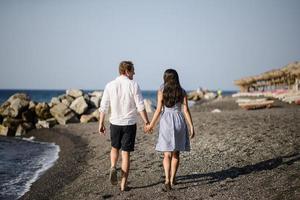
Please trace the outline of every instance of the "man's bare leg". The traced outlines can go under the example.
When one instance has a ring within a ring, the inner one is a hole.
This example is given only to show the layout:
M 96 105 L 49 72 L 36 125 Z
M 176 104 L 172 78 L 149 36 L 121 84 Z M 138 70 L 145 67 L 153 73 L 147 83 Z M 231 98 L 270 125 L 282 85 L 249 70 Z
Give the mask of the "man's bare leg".
M 111 168 L 113 167 L 117 167 L 116 166 L 118 160 L 119 154 L 119 149 L 112 147 L 110 155 L 111 159 Z
M 122 151 L 122 157 L 121 174 L 121 191 L 124 191 L 126 187 L 127 183 L 128 176 L 129 174 L 130 162 L 130 152 L 124 151 Z
M 119 150 L 113 147 L 112 147 L 110 156 L 111 158 L 111 166 L 110 170 L 109 179 L 112 185 L 117 185 L 118 183 L 117 173 L 116 166 L 118 159 L 119 154 Z

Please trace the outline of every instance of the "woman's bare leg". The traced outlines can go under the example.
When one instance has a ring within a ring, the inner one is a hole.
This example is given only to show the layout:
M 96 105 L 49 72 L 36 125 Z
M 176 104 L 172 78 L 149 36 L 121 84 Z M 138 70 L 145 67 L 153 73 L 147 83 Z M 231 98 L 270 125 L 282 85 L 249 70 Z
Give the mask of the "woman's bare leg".
M 175 182 L 176 180 L 176 175 L 179 165 L 180 158 L 179 158 L 180 153 L 179 151 L 176 151 L 172 152 L 171 166 L 171 169 L 170 182 L 172 186 Z
M 164 152 L 164 156 L 163 163 L 165 174 L 165 184 L 169 184 L 170 183 L 170 179 L 171 159 L 172 155 L 171 152 Z

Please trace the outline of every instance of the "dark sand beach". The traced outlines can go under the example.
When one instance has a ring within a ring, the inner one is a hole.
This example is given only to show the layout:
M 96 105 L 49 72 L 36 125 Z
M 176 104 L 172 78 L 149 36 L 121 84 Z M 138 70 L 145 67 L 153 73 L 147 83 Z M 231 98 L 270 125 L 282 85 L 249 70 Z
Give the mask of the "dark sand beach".
M 60 156 L 55 165 L 33 184 L 30 191 L 20 199 L 91 199 L 225 199 L 300 199 L 300 106 L 286 104 L 276 101 L 274 108 L 247 111 L 240 109 L 232 97 L 227 97 L 220 100 L 198 103 L 192 107 L 191 111 L 195 126 L 196 136 L 191 142 L 192 151 L 181 154 L 181 163 L 178 171 L 177 184 L 171 192 L 162 192 L 161 187 L 163 179 L 162 155 L 154 150 L 157 136 L 157 130 L 151 135 L 143 134 L 141 121 L 139 121 L 135 150 L 132 156 L 132 162 L 129 180 L 130 191 L 120 192 L 118 186 L 111 186 L 108 179 L 110 144 L 109 136 L 103 137 L 97 133 L 98 123 L 59 125 L 49 129 L 32 130 L 27 136 L 35 136 L 36 140 L 54 142 L 59 145 L 61 149 Z M 220 109 L 221 113 L 211 113 L 216 108 Z M 107 122 L 106 127 L 110 129 Z

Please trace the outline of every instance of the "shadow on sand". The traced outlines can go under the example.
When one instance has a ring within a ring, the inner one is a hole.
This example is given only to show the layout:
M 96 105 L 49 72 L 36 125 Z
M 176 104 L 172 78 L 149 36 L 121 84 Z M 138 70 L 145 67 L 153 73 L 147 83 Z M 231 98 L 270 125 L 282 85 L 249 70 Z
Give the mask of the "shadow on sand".
M 189 175 L 179 176 L 175 179 L 177 179 L 179 183 L 177 184 L 184 183 L 193 183 L 205 181 L 208 181 L 208 185 L 210 183 L 219 182 L 224 180 L 228 178 L 233 179 L 234 179 L 242 175 L 246 175 L 254 172 L 258 172 L 266 170 L 271 170 L 276 168 L 282 165 L 290 165 L 299 160 L 300 160 L 300 154 L 298 153 L 293 153 L 295 154 L 284 156 L 279 156 L 279 157 L 260 162 L 252 165 L 248 165 L 241 167 L 232 167 L 228 169 L 209 173 L 203 174 L 193 174 Z
M 191 174 L 182 176 L 178 176 L 176 177 L 177 183 L 178 185 L 183 184 L 192 183 L 207 182 L 207 184 L 218 182 L 222 181 L 228 179 L 226 178 L 234 179 L 242 175 L 246 175 L 251 173 L 258 172 L 266 170 L 271 170 L 276 168 L 282 165 L 290 165 L 294 163 L 295 162 L 300 160 L 300 154 L 298 153 L 293 153 L 295 154 L 284 156 L 279 156 L 279 157 L 260 162 L 252 165 L 248 165 L 241 167 L 231 167 L 231 168 L 219 171 L 207 173 Z M 145 188 L 150 187 L 163 183 L 163 181 L 161 181 L 152 184 L 143 186 L 133 187 L 131 188 L 134 189 Z M 184 189 L 187 187 L 182 187 L 184 188 L 178 188 L 180 189 Z

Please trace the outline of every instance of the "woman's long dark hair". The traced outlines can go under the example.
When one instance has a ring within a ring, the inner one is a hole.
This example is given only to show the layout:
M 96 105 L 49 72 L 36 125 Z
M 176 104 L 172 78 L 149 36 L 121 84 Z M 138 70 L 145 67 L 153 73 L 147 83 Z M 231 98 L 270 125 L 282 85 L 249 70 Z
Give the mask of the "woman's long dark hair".
M 185 91 L 182 88 L 179 81 L 179 77 L 177 72 L 173 69 L 167 69 L 164 73 L 164 77 L 163 98 L 163 102 L 166 107 L 173 107 L 176 103 L 180 102 L 182 103 L 185 95 Z

